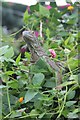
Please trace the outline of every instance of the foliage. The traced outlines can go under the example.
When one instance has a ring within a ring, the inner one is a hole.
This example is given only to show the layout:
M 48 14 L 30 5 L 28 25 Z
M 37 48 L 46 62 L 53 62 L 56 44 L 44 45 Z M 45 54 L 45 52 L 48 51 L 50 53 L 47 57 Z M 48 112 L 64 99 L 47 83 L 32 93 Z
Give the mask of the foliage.
M 12 45 L 8 45 L 7 43 L 0 48 L 0 67 L 2 67 L 2 70 L 0 70 L 0 74 L 2 85 L 0 85 L 0 89 L 2 89 L 2 120 L 13 119 L 17 120 L 36 119 L 41 119 L 39 120 L 46 119 L 51 120 L 61 119 L 65 120 L 67 118 L 74 118 L 78 119 L 80 114 L 79 102 L 80 96 L 79 97 L 80 82 L 78 78 L 80 74 L 78 63 L 80 62 L 78 59 L 78 50 L 80 47 L 78 43 L 77 12 L 77 4 L 74 5 L 74 11 L 68 11 L 67 8 L 63 9 L 59 8 L 54 4 L 51 4 L 52 8 L 48 11 L 46 8 L 39 4 L 30 7 L 30 12 L 29 14 L 27 10 L 24 14 L 24 17 L 25 27 L 32 30 L 40 32 L 39 31 L 39 25 L 41 20 L 43 24 L 43 35 L 42 39 L 39 35 L 38 40 L 43 41 L 43 46 L 49 56 L 48 49 L 50 48 L 54 49 L 56 51 L 57 57 L 52 59 L 63 64 L 64 68 L 62 68 L 62 83 L 58 87 L 56 83 L 57 79 L 54 71 L 50 70 L 44 60 L 40 59 L 34 64 L 32 64 L 30 60 L 31 58 L 31 54 L 27 50 L 24 54 L 19 52 L 17 58 L 15 54 L 15 49 Z M 57 89 L 60 88 L 62 89 Z

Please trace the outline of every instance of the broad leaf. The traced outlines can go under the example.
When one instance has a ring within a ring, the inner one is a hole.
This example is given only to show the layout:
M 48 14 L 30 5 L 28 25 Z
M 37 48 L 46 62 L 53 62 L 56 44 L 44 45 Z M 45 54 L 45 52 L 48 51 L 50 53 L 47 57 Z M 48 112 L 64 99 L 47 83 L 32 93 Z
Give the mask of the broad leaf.
M 40 5 L 39 6 L 39 10 L 40 14 L 46 17 L 49 17 L 50 15 L 49 9 L 48 11 L 44 6 Z
M 4 55 L 6 58 L 10 58 L 13 57 L 14 53 L 13 48 L 11 46 Z
M 25 56 L 30 62 L 31 56 L 31 54 L 27 52 L 25 52 Z
M 27 9 L 24 14 L 24 15 L 23 19 L 26 24 L 28 23 L 28 20 L 30 16 L 28 13 Z
M 43 112 L 44 113 L 40 114 L 38 118 L 40 119 L 44 117 L 43 116 L 47 113 Z
M 75 101 L 68 101 L 67 103 L 66 101 L 66 106 L 69 107 L 75 104 L 77 102 Z
M 7 87 L 3 85 L 0 85 L 0 89 L 5 88 Z
M 36 96 L 38 92 L 36 92 L 33 90 L 28 90 L 25 95 L 24 102 L 25 100 L 25 103 L 30 101 L 31 99 L 35 97 L 35 94 Z
M 41 85 L 44 79 L 44 74 L 40 73 L 36 73 L 38 74 L 35 74 L 32 81 L 34 85 L 39 85 L 37 86 Z
M 14 80 L 15 81 L 10 81 L 8 82 L 8 86 L 15 89 L 18 89 L 18 81 Z
M 68 118 L 72 118 L 70 119 L 75 118 L 79 118 L 79 116 L 75 113 L 71 112 L 68 114 Z
M 22 114 L 22 112 L 18 111 L 13 111 L 10 117 L 12 119 L 13 118 L 20 117 Z
M 75 96 L 75 91 L 70 91 L 68 95 L 67 96 L 68 101 L 69 100 L 74 98 Z
M 14 74 L 14 71 L 6 71 L 5 73 L 6 75 L 10 75 Z
M 16 59 L 16 64 L 18 64 L 19 63 L 21 58 L 21 54 L 19 54 L 19 55 Z
M 68 63 L 70 67 L 72 70 L 76 68 L 77 66 L 78 68 L 78 65 L 79 61 L 73 58 L 69 58 L 71 59 L 68 59 Z M 72 65 L 72 63 L 73 63 L 73 64 Z
M 54 78 L 50 78 L 52 79 L 47 79 L 44 85 L 45 87 L 52 88 L 56 87 L 56 83 Z
M 78 81 L 78 75 L 71 75 L 69 79 L 70 80 L 74 80 Z
M 7 51 L 9 46 L 7 45 L 5 46 L 4 46 L 0 48 L 0 56 L 6 53 Z
M 34 117 L 38 116 L 39 113 L 40 112 L 35 109 L 34 109 L 30 112 L 30 116 Z

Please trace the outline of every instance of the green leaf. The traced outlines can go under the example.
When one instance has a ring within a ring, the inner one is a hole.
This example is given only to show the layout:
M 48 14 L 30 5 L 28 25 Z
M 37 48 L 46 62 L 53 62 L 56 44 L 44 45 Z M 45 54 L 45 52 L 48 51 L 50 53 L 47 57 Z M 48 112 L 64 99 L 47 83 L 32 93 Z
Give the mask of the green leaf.
M 75 59 L 71 58 L 69 60 L 68 58 L 68 63 L 70 67 L 72 70 L 76 68 L 77 66 L 78 68 L 78 65 L 79 61 Z M 72 65 L 72 63 L 73 63 L 73 64 Z
M 80 108 L 78 108 L 74 110 L 73 113 L 80 113 Z
M 38 116 L 39 112 L 37 110 L 33 109 L 30 113 L 30 117 L 31 116 L 35 117 Z
M 16 64 L 18 64 L 19 63 L 21 58 L 21 54 L 19 54 L 19 55 L 16 59 Z
M 69 109 L 64 109 L 62 113 L 62 116 L 63 114 L 65 118 L 66 118 L 69 112 Z
M 6 53 L 9 47 L 8 45 L 1 47 L 0 50 L 0 56 Z
M 43 116 L 47 113 L 43 112 L 44 113 L 40 114 L 38 118 L 40 119 L 44 117 Z
M 47 73 L 48 72 L 44 69 L 35 64 L 35 65 L 30 66 L 30 72 L 33 73 L 41 73 L 39 72 L 43 73 Z
M 23 19 L 26 24 L 28 23 L 28 20 L 30 16 L 28 13 L 27 9 L 24 14 L 24 15 Z
M 8 86 L 15 89 L 18 89 L 18 81 L 14 80 L 15 81 L 10 81 L 8 82 Z
M 64 41 L 65 46 L 68 47 L 72 44 L 72 42 L 76 41 L 75 40 L 73 34 L 69 34 L 71 35 Z M 70 49 L 72 49 L 71 46 Z
M 80 86 L 80 80 L 79 77 L 80 79 L 80 74 L 78 74 L 78 83 Z
M 27 52 L 25 52 L 25 56 L 30 62 L 31 56 L 31 54 Z
M 14 71 L 6 71 L 5 73 L 6 75 L 10 75 L 14 74 Z
M 50 33 L 50 31 L 47 27 L 46 31 L 46 35 L 49 39 Z
M 7 74 L 3 73 L 1 74 L 0 75 L 0 76 L 3 82 L 5 82 L 9 80 L 9 76 Z
M 65 82 L 61 84 L 61 86 L 65 86 L 74 84 L 78 83 L 75 81 L 71 81 L 69 82 Z
M 54 8 L 56 7 L 52 7 L 52 9 L 50 9 L 50 12 L 53 12 L 50 14 L 54 14 L 54 17 L 58 19 L 62 16 L 61 13 L 62 12 L 57 11 L 59 10 Z
M 11 46 L 4 55 L 6 58 L 10 58 L 13 57 L 14 53 L 13 48 Z
M 24 102 L 25 100 L 25 103 L 30 101 L 31 99 L 35 97 L 35 94 L 36 96 L 38 92 L 36 92 L 33 90 L 28 90 L 25 95 Z
M 39 10 L 40 14 L 46 17 L 49 17 L 50 15 L 50 13 L 48 9 L 47 9 L 43 6 L 39 4 Z
M 28 67 L 24 66 L 25 65 L 20 65 L 20 70 L 27 72 L 29 72 L 29 71 Z
M 68 114 L 68 118 L 79 118 L 79 116 L 75 113 L 71 112 Z
M 78 81 L 78 75 L 71 75 L 69 79 L 70 80 L 74 80 Z
M 5 88 L 7 87 L 3 85 L 0 85 L 0 89 Z
M 10 117 L 12 119 L 13 118 L 20 117 L 22 114 L 22 112 L 18 111 L 13 111 Z
M 66 45 L 67 45 L 70 39 L 70 36 L 64 41 L 66 47 Z
M 7 61 L 7 58 L 3 56 L 1 56 L 0 59 L 1 62 Z
M 70 34 L 67 32 L 62 32 L 64 31 L 58 33 L 60 34 L 57 34 L 63 37 L 68 36 Z
M 52 88 L 56 87 L 56 83 L 54 78 L 50 78 L 52 79 L 47 79 L 44 85 L 45 87 Z
M 33 13 L 35 11 L 39 11 L 39 4 L 37 3 L 36 5 L 32 5 L 31 4 L 30 9 Z
M 66 106 L 69 107 L 75 104 L 77 102 L 75 101 L 68 101 L 67 103 L 66 101 Z
M 69 19 L 73 19 L 74 17 L 74 19 L 78 17 L 78 13 L 77 15 L 75 11 L 75 14 L 73 14 L 69 16 L 68 15 Z
M 67 96 L 68 101 L 69 100 L 74 98 L 75 96 L 75 91 L 70 91 L 68 95 Z
M 59 22 L 55 16 L 53 16 L 52 20 L 54 24 L 55 22 L 55 25 L 59 25 Z
M 32 81 L 34 85 L 39 85 L 39 87 L 42 83 L 44 79 L 44 74 L 40 73 L 36 73 L 38 74 L 35 74 Z
M 79 30 L 76 37 L 79 38 L 80 38 L 80 32 Z
M 35 109 L 41 108 L 43 103 L 41 102 L 43 101 L 41 101 L 37 99 L 38 100 L 34 100 L 34 105 Z M 37 94 L 37 96 L 38 98 L 43 97 L 41 95 Z
M 48 68 L 47 64 L 44 59 L 40 58 L 36 63 L 36 64 L 38 67 L 38 69 L 44 69 L 45 71 L 49 71 Z
M 71 19 L 66 23 L 71 25 L 76 23 L 78 21 L 75 19 Z
M 56 87 L 56 86 L 55 82 L 47 81 L 44 85 L 44 87 L 52 88 Z

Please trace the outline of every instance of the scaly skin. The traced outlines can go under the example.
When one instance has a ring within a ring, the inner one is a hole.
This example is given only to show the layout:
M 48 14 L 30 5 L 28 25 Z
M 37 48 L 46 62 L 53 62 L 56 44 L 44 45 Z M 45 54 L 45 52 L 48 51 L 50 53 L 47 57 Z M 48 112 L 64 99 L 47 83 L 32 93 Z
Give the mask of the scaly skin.
M 57 63 L 52 60 L 50 60 L 50 59 L 40 44 L 36 37 L 32 31 L 23 31 L 22 35 L 23 35 L 24 40 L 27 44 L 28 47 L 31 53 L 31 57 L 34 62 L 35 62 L 40 58 L 44 58 L 47 64 L 51 66 L 50 67 L 54 70 L 58 72 L 57 73 L 58 85 L 61 84 L 62 79 L 61 74 L 61 70 Z

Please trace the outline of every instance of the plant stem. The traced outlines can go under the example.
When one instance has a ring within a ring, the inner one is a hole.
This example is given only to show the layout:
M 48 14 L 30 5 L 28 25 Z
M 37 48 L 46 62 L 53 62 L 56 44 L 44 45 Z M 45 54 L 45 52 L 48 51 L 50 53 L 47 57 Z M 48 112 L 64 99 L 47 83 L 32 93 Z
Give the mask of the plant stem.
M 4 120 L 4 119 L 9 117 L 12 113 L 13 111 L 10 112 L 10 113 L 5 116 L 2 120 Z
M 11 37 L 17 34 L 22 31 L 25 27 L 23 26 L 21 29 L 14 33 L 8 36 L 10 36 Z
M 70 67 L 68 63 L 68 54 L 67 56 L 67 62 L 69 70 L 71 74 L 72 76 L 73 74 Z
M 7 96 L 8 102 L 9 110 L 11 113 L 11 109 L 10 100 L 8 87 L 8 82 L 7 84 Z
M 66 88 L 66 93 L 65 94 L 63 103 L 61 109 L 59 110 L 60 112 L 57 118 L 59 118 L 61 115 L 65 106 L 67 94 L 68 93 L 67 90 L 67 85 Z
M 80 69 L 80 67 L 77 68 L 71 71 L 74 72 L 75 72 Z M 65 73 L 64 76 L 69 75 L 71 73 L 69 72 L 67 73 Z

